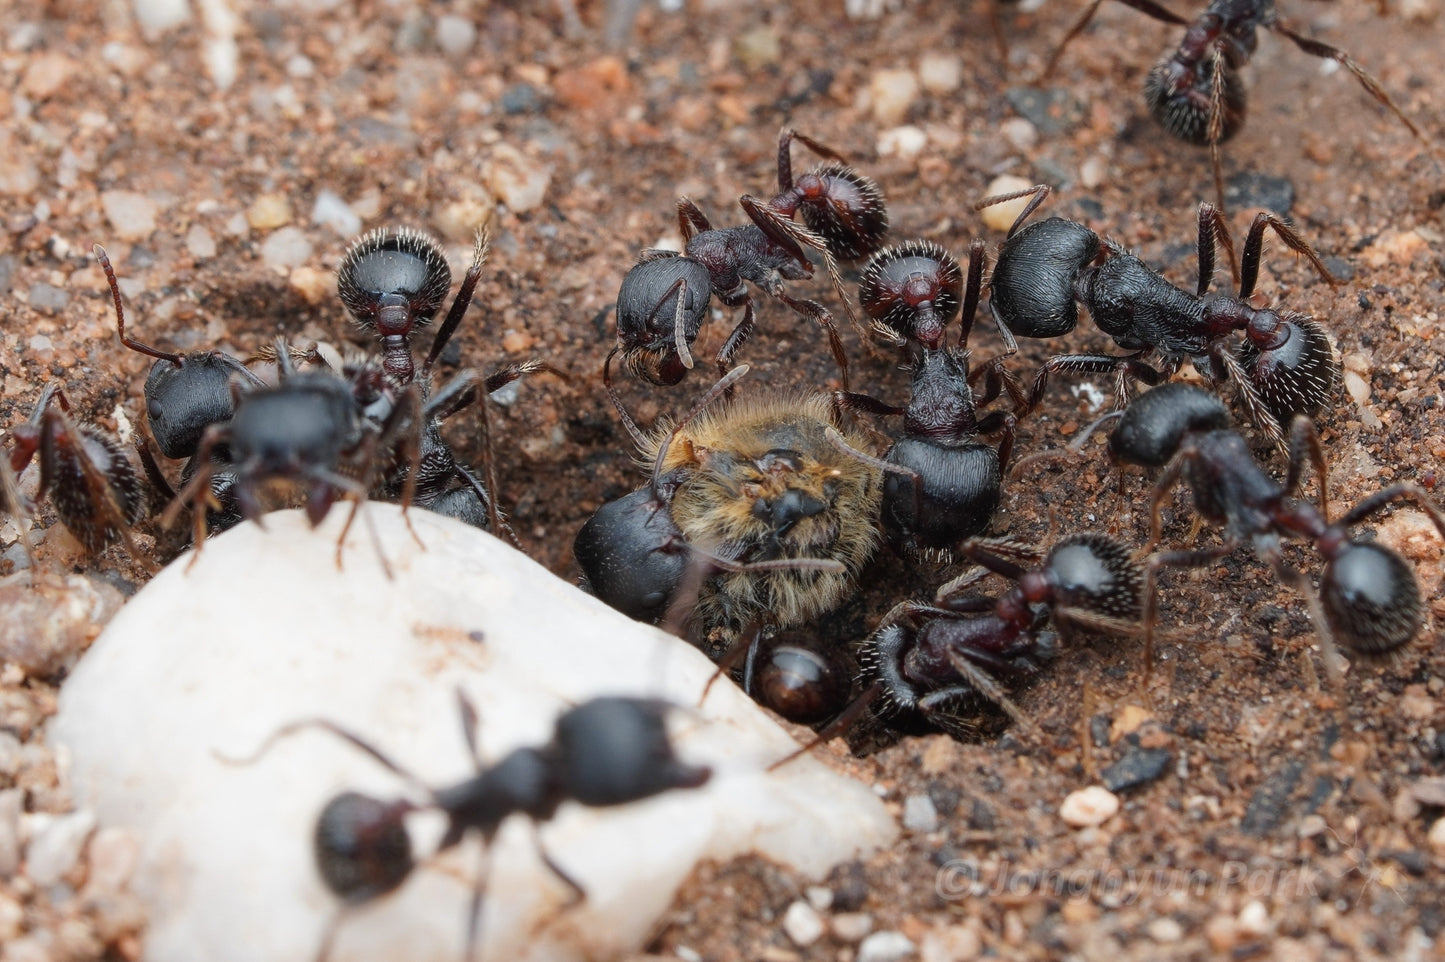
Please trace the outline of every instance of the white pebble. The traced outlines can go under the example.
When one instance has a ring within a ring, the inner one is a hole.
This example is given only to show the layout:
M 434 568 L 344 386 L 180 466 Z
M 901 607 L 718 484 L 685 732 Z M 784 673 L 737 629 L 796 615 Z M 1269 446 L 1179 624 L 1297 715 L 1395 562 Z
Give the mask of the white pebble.
M 925 935 L 920 946 L 920 962 L 964 962 L 977 958 L 982 952 L 982 942 L 976 930 L 967 926 L 954 926 L 940 930 L 935 929 Z
M 984 208 L 981 212 L 982 220 L 990 229 L 1007 232 L 1031 198 L 1026 196 Z M 985 191 L 985 197 L 991 197 L 1014 193 L 1034 186 L 1029 180 L 1013 175 L 1001 175 L 990 182 Z
M 519 213 L 531 210 L 541 205 L 550 182 L 551 168 L 526 157 L 514 147 L 500 142 L 493 147 L 491 155 L 483 167 L 482 178 L 495 197 L 514 212 Z
M 261 248 L 262 260 L 269 266 L 274 267 L 291 268 L 304 263 L 312 257 L 313 246 L 303 230 L 293 226 L 278 228 L 267 237 Z
M 928 833 L 937 830 L 939 823 L 938 813 L 934 804 L 927 794 L 909 795 L 905 800 L 902 820 L 904 827 L 910 831 L 921 833 Z
M 63 815 L 53 816 L 36 814 L 28 817 L 30 824 L 30 838 L 25 851 L 26 874 L 38 887 L 49 887 L 62 879 L 78 862 L 86 841 L 96 826 L 95 814 L 87 809 Z
M 343 238 L 352 238 L 361 232 L 362 220 L 340 196 L 328 189 L 324 189 L 318 193 L 312 209 L 311 219 L 314 224 L 330 227 Z
M 14 874 L 18 869 L 21 851 L 20 836 L 20 818 L 23 807 L 23 789 L 14 788 L 0 791 L 0 878 L 5 878 Z
M 156 229 L 156 219 L 160 210 L 159 205 L 144 194 L 125 190 L 109 190 L 101 193 L 102 208 L 114 234 L 119 240 L 136 241 L 148 238 Z
M 805 894 L 811 906 L 819 912 L 826 911 L 831 908 L 835 895 L 830 887 L 819 885 L 807 887 Z
M 1108 170 L 1107 160 L 1096 155 L 1088 158 L 1081 164 L 1079 174 L 1081 186 L 1087 189 L 1095 189 L 1105 182 Z
M 1172 918 L 1166 916 L 1152 920 L 1146 927 L 1147 935 L 1156 942 L 1163 944 L 1171 944 L 1180 941 L 1184 935 L 1184 930 L 1180 923 Z
M 824 922 L 816 910 L 805 901 L 795 901 L 787 908 L 782 921 L 782 926 L 785 933 L 792 942 L 800 947 L 810 946 L 822 936 L 825 930 Z
M 1008 143 L 1016 150 L 1023 152 L 1029 151 L 1037 144 L 1039 135 L 1036 127 L 1029 120 L 1019 117 L 1012 117 L 1000 123 L 1000 132 Z
M 186 21 L 190 15 L 189 0 L 134 0 L 133 4 L 136 18 L 146 36 L 153 38 L 170 28 Z
M 18 771 L 22 756 L 21 751 L 22 745 L 19 739 L 9 732 L 0 731 L 0 777 L 13 778 Z
M 1432 850 L 1437 857 L 1445 857 L 1445 816 L 1433 822 L 1428 833 L 1427 840 Z
M 912 125 L 906 125 L 883 130 L 877 138 L 877 153 L 881 156 L 890 156 L 908 160 L 916 158 L 928 144 L 928 136 L 922 128 Z
M 449 56 L 460 56 L 470 52 L 475 42 L 477 34 L 476 26 L 470 18 L 454 15 L 442 15 L 437 18 L 435 28 L 437 42 L 442 51 Z
M 954 54 L 939 52 L 927 52 L 920 57 L 918 71 L 920 81 L 924 89 L 934 94 L 945 94 L 958 89 L 961 84 L 963 69 L 962 58 Z
M 88 888 L 93 891 L 118 893 L 127 885 L 135 871 L 140 851 L 139 842 L 133 834 L 125 830 L 112 827 L 102 827 L 92 836 L 88 851 Z
M 856 943 L 861 941 L 872 931 L 873 921 L 870 914 L 859 912 L 841 913 L 832 916 L 830 922 L 833 936 L 840 941 L 847 943 Z
M 1096 785 L 1072 792 L 1064 800 L 1060 808 L 1060 816 L 1065 823 L 1076 828 L 1090 827 L 1101 825 L 1118 812 L 1120 805 L 1119 797 L 1101 786 Z
M 882 931 L 868 936 L 860 945 L 856 958 L 857 962 L 899 962 L 916 954 L 916 948 L 912 941 L 900 932 L 892 931 Z
M 918 97 L 920 88 L 917 76 L 910 69 L 886 69 L 875 72 L 870 81 L 870 92 L 873 116 L 876 122 L 885 127 L 897 126 L 905 121 L 913 104 Z
M 70 748 L 72 791 L 104 821 L 145 840 L 131 888 L 148 902 L 148 962 L 192 961 L 200 944 L 211 962 L 309 959 L 340 904 L 317 877 L 310 843 L 318 811 L 339 790 L 418 797 L 392 773 L 344 742 L 314 731 L 285 738 L 254 764 L 226 764 L 216 756 L 250 753 L 283 724 L 307 717 L 334 718 L 434 785 L 452 785 L 471 772 L 456 705 L 460 687 L 480 710 L 481 755 L 494 762 L 516 746 L 543 744 L 561 710 L 603 693 L 662 698 L 687 706 L 675 719 L 675 748 L 685 761 L 715 768 L 708 785 L 606 810 L 567 804 L 540 830 L 549 852 L 590 894 L 552 925 L 570 893 L 539 861 L 525 819 L 508 820 L 492 845 L 481 958 L 615 958 L 640 948 L 699 859 L 723 861 L 751 851 L 817 879 L 836 862 L 892 840 L 898 829 L 868 788 L 805 756 L 772 773 L 767 765 L 797 749 L 796 742 L 731 684 L 717 683 L 700 709 L 697 697 L 716 669 L 696 648 L 617 614 L 486 533 L 424 510 L 410 511 L 419 547 L 396 506 L 369 502 L 336 563 L 337 537 L 348 513 L 339 505 L 315 531 L 298 511 L 268 514 L 264 531 L 249 522 L 206 542 L 197 560 L 184 554 L 129 601 L 67 679 L 48 741 Z M 462 954 L 478 841 L 473 837 L 340 924 L 333 958 L 456 962 Z M 384 575 L 368 530 L 373 524 L 395 578 Z M 422 817 L 415 845 L 426 852 L 436 844 Z
M 208 260 L 215 257 L 218 249 L 214 236 L 206 228 L 199 224 L 193 224 L 186 236 L 186 243 L 187 249 L 191 256 L 198 260 Z
M 1243 907 L 1236 918 L 1239 931 L 1255 936 L 1262 936 L 1267 934 L 1271 931 L 1272 927 L 1266 907 L 1259 900 L 1252 900 Z

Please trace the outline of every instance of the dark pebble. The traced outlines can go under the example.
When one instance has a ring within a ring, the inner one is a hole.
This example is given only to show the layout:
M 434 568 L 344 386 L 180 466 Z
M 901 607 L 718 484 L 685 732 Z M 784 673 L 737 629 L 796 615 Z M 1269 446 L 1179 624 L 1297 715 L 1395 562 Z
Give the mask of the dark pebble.
M 1016 112 L 1035 126 L 1042 134 L 1051 136 L 1066 132 L 1079 124 L 1084 116 L 1083 105 L 1064 88 L 1013 87 L 1007 93 L 1007 99 Z
M 1337 280 L 1346 282 L 1352 280 L 1355 275 L 1354 267 L 1351 261 L 1335 256 L 1322 256 L 1322 260 L 1328 270 Z
M 860 910 L 868 899 L 869 888 L 862 862 L 852 861 L 835 867 L 828 877 L 827 884 L 833 893 L 832 910 L 840 912 L 852 912 Z
M 1101 748 L 1108 747 L 1111 728 L 1111 720 L 1105 715 L 1096 715 L 1091 718 L 1089 724 L 1090 734 L 1094 747 Z
M 503 93 L 500 101 L 502 108 L 506 114 L 511 115 L 540 112 L 545 105 L 544 99 L 533 85 L 523 82 L 519 82 L 507 88 Z
M 1289 800 L 1296 788 L 1306 765 L 1303 760 L 1294 760 L 1268 776 L 1256 789 L 1248 804 L 1240 826 L 1242 832 L 1253 837 L 1266 837 L 1280 825 L 1287 813 Z
M 1101 774 L 1102 784 L 1111 791 L 1116 792 L 1146 784 L 1155 780 L 1165 773 L 1174 757 L 1168 749 L 1158 748 L 1149 749 L 1132 746 L 1121 759 L 1108 767 Z
M 58 313 L 64 309 L 68 302 L 69 295 L 64 289 L 43 283 L 36 283 L 29 288 L 29 303 L 32 308 L 43 313 L 54 314 Z
M 0 296 L 10 291 L 18 259 L 14 254 L 0 255 Z
M 996 829 L 996 814 L 992 805 L 984 799 L 973 799 L 968 820 L 969 828 L 978 831 L 990 832 Z
M 1282 216 L 1287 215 L 1292 208 L 1295 197 L 1295 189 L 1291 181 L 1286 178 L 1248 172 L 1228 177 L 1225 187 L 1225 201 L 1230 209 L 1257 207 L 1265 209 Z
M 957 788 L 938 781 L 932 781 L 927 788 L 927 794 L 939 816 L 945 818 L 951 817 L 958 809 L 962 795 Z

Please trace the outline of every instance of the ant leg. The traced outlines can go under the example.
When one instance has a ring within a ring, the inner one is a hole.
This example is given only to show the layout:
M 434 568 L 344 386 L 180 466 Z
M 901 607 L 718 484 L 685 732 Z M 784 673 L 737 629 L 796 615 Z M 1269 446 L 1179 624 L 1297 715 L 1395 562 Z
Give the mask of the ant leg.
M 1198 208 L 1198 257 L 1199 273 L 1196 297 L 1203 298 L 1211 287 L 1215 266 L 1216 245 L 1224 247 L 1228 258 L 1232 282 L 1238 287 L 1240 274 L 1234 246 L 1225 216 L 1214 205 L 1204 202 Z
M 614 346 L 607 354 L 603 364 L 602 378 L 605 391 L 618 413 L 620 419 L 633 441 L 635 446 L 639 448 L 646 447 L 647 439 L 623 404 L 617 392 L 612 379 L 610 367 L 613 358 L 618 352 L 620 348 Z
M 747 623 L 737 638 L 733 640 L 717 663 L 716 670 L 705 684 L 696 706 L 700 709 L 717 681 L 737 667 L 740 662 L 746 665 L 743 690 L 750 695 L 750 675 L 755 655 L 762 641 L 764 624 L 760 617 L 752 617 Z
M 1202 567 L 1231 553 L 1236 545 L 1230 544 L 1218 548 L 1161 552 L 1153 553 L 1146 564 L 1142 590 L 1144 598 L 1142 617 L 1145 655 L 1144 673 L 1141 684 L 1147 706 L 1152 707 L 1151 683 L 1154 661 L 1154 642 L 1157 619 L 1157 570 L 1163 567 Z
M 690 198 L 682 197 L 677 201 L 676 205 L 679 221 L 679 227 L 685 243 L 690 242 L 698 234 L 712 229 L 709 219 L 705 215 Z
M 1430 142 L 1417 126 L 1388 95 L 1376 79 L 1344 51 L 1329 45 L 1304 37 L 1276 21 L 1268 26 L 1286 37 L 1305 53 L 1320 58 L 1333 60 L 1346 68 L 1375 100 L 1388 109 L 1408 128 L 1415 137 L 1425 143 Z
M 470 305 L 488 253 L 490 237 L 487 228 L 481 228 L 475 234 L 472 260 L 464 276 L 460 289 L 435 337 L 421 370 L 421 376 L 426 376 L 459 325 Z
M 1445 537 L 1445 512 L 1433 501 L 1425 490 L 1416 484 L 1401 481 L 1371 495 L 1359 502 L 1338 521 L 1340 525 L 1351 526 L 1383 508 L 1387 504 L 1394 501 L 1405 499 L 1413 500 L 1427 513 L 1444 539 Z
M 461 723 L 465 742 L 477 773 L 481 773 L 485 767 L 478 743 L 478 736 L 480 725 L 480 717 L 474 703 L 464 690 L 458 685 L 456 692 Z
M 493 444 L 493 429 L 489 405 L 489 396 L 482 396 L 477 404 L 480 425 L 482 429 L 483 483 L 489 494 L 486 504 L 490 526 L 494 532 L 498 532 L 515 548 L 521 551 L 521 546 L 514 531 L 498 506 L 496 496 L 498 485 Z
M 33 524 L 30 507 L 20 493 L 16 475 L 3 451 L 0 451 L 0 515 L 8 515 L 15 519 L 19 535 L 33 578 L 38 570 L 34 548 L 30 536 L 30 530 Z
M 814 301 L 793 298 L 779 289 L 772 294 L 799 314 L 809 318 L 823 328 L 828 338 L 830 349 L 839 368 L 841 380 L 845 391 L 849 385 L 849 376 L 848 363 L 842 342 L 833 323 L 831 314 L 826 308 Z
M 976 316 L 981 296 L 982 276 L 986 266 L 986 246 L 982 240 L 975 239 L 970 245 L 969 259 L 963 298 L 960 311 L 960 333 L 958 342 L 960 349 L 966 349 L 968 341 Z
M 1046 184 L 1039 184 L 1017 191 L 986 197 L 974 204 L 973 209 L 977 211 L 1026 196 L 1031 198 L 1010 227 L 1005 239 L 1011 239 L 1026 219 L 1045 201 L 1052 191 L 1052 187 Z M 1095 0 L 1094 7 L 1095 9 L 1101 0 Z
M 1190 456 L 1185 452 L 1180 452 L 1173 457 L 1165 467 L 1156 484 L 1151 498 L 1150 511 L 1150 540 L 1143 550 L 1149 551 L 1161 541 L 1162 533 L 1161 506 L 1181 480 L 1184 466 Z
M 1048 79 L 1055 69 L 1066 46 L 1087 27 L 1097 12 L 1102 0 L 1094 0 L 1069 30 L 1052 55 L 1040 78 L 1040 82 Z M 1186 25 L 1189 21 L 1150 0 L 1120 0 L 1126 5 L 1159 21 L 1175 25 Z
M 1225 83 L 1225 63 L 1221 42 L 1215 41 L 1211 46 L 1210 58 L 1211 70 L 1209 115 L 1206 130 L 1206 142 L 1209 146 L 1212 171 L 1218 208 L 1221 213 L 1227 212 L 1224 183 L 1222 149 L 1224 120 L 1224 109 L 1223 98 Z
M 1285 437 L 1283 428 L 1268 409 L 1256 391 L 1248 374 L 1234 353 L 1221 342 L 1217 342 L 1210 349 L 1210 359 L 1224 370 L 1227 379 L 1233 383 L 1251 423 L 1258 427 L 1278 449 L 1288 450 L 1289 443 Z
M 1287 473 L 1283 486 L 1285 496 L 1291 496 L 1297 491 L 1302 479 L 1304 463 L 1307 457 L 1319 480 L 1318 505 L 1322 521 L 1328 524 L 1328 474 L 1325 456 L 1313 423 L 1305 416 L 1297 415 L 1291 427 Z
M 552 857 L 543 843 L 537 823 L 532 822 L 532 835 L 537 854 L 541 860 L 553 874 L 559 878 L 570 890 L 570 896 L 567 902 L 559 911 L 564 912 L 580 904 L 586 900 L 586 891 L 581 884 Z
M 1051 373 L 1090 374 L 1114 374 L 1116 378 L 1116 401 L 1119 407 L 1127 407 L 1127 380 L 1132 379 L 1153 386 L 1167 380 L 1164 373 L 1141 361 L 1152 349 L 1146 348 L 1129 355 L 1085 354 L 1059 355 L 1049 358 L 1039 370 L 1027 400 L 1027 407 L 1019 416 L 1027 415 L 1042 401 Z
M 1001 685 L 994 677 L 963 654 L 953 650 L 946 650 L 945 655 L 949 663 L 963 678 L 972 689 L 999 707 L 1020 727 L 1036 740 L 1042 738 L 1042 733 L 1032 721 L 1006 693 Z M 919 707 L 927 715 L 930 702 L 946 700 L 941 697 L 946 693 L 951 697 L 954 692 L 950 690 L 931 693 L 920 700 Z
M 473 962 L 478 956 L 482 932 L 482 910 L 489 878 L 490 864 L 490 851 L 488 845 L 482 844 L 478 848 L 475 880 L 469 904 L 464 956 L 464 962 Z
M 320 718 L 306 718 L 283 725 L 266 738 L 251 754 L 242 756 L 231 756 L 212 749 L 212 755 L 223 764 L 235 766 L 248 766 L 258 761 L 283 739 L 308 729 L 319 729 L 341 738 L 371 757 L 392 773 L 403 779 L 415 790 L 429 799 L 433 798 L 434 792 L 422 779 L 396 762 L 363 737 L 328 719 Z
M 1254 218 L 1244 246 L 1240 286 L 1238 297 L 1242 299 L 1248 298 L 1254 291 L 1262 255 L 1263 234 L 1267 228 L 1272 230 L 1289 249 L 1305 257 L 1325 282 L 1335 287 L 1343 283 L 1329 271 L 1311 245 L 1306 241 L 1289 225 L 1272 213 L 1261 211 Z
M 1345 660 L 1334 637 L 1319 596 L 1308 577 L 1285 563 L 1277 540 L 1262 551 L 1257 544 L 1256 549 L 1264 560 L 1271 565 L 1279 579 L 1290 587 L 1304 599 L 1312 621 L 1318 631 L 1321 657 L 1332 687 L 1339 693 L 1343 691 L 1344 677 L 1342 664 Z M 1301 655 L 1308 658 L 1307 651 Z
M 756 324 L 756 317 L 752 298 L 744 290 L 744 298 L 742 302 L 744 313 L 742 318 L 733 329 L 719 351 L 716 359 L 720 374 L 725 375 L 729 370 L 736 353 L 752 334 Z
M 829 426 L 825 428 L 825 437 L 832 445 L 843 453 L 882 472 L 906 476 L 911 480 L 913 517 L 918 518 L 922 512 L 922 480 L 920 475 L 913 469 L 871 456 L 850 445 L 834 427 Z
M 821 745 L 843 734 L 851 728 L 866 709 L 870 707 L 883 692 L 883 683 L 879 680 L 875 680 L 831 721 L 816 733 L 814 738 L 802 746 L 767 767 L 766 771 L 770 773 L 799 757 L 808 754 Z

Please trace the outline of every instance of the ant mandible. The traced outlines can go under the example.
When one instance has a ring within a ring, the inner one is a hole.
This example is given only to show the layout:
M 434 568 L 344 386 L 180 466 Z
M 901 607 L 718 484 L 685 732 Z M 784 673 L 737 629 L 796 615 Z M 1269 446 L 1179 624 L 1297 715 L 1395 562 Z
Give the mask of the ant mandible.
M 753 223 L 741 227 L 715 228 L 693 201 L 684 197 L 677 202 L 679 228 L 686 244 L 683 252 L 646 250 L 624 279 L 617 298 L 617 343 L 604 360 L 603 381 L 611 392 L 610 362 L 620 351 L 623 365 L 644 381 L 667 386 L 679 383 L 693 366 L 691 351 L 713 294 L 727 307 L 745 311 L 717 355 L 718 370 L 724 374 L 757 323 L 749 282 L 823 328 L 845 385 L 848 378 L 847 359 L 829 311 L 817 302 L 788 296 L 782 281 L 809 279 L 815 271 L 803 248 L 817 250 L 851 321 L 857 326 L 836 261 L 856 259 L 877 250 L 888 225 L 882 193 L 873 182 L 842 162 L 840 155 L 808 137 L 784 127 L 780 134 L 777 166 L 779 193 L 768 203 L 747 194 L 738 201 Z M 833 161 L 793 179 L 791 165 L 791 142 L 796 139 Z M 791 220 L 800 214 L 806 227 Z
M 1151 543 L 1161 538 L 1161 506 L 1181 479 L 1189 484 L 1195 509 L 1204 520 L 1223 527 L 1223 547 L 1169 553 L 1164 560 L 1173 565 L 1202 566 L 1233 552 L 1242 542 L 1250 542 L 1257 556 L 1305 599 L 1321 640 L 1328 672 L 1339 682 L 1336 642 L 1360 656 L 1388 656 L 1412 641 L 1424 620 L 1420 591 L 1411 566 L 1397 553 L 1382 545 L 1352 537 L 1348 529 L 1392 502 L 1408 498 L 1418 503 L 1445 538 L 1445 515 L 1419 486 L 1402 481 L 1369 495 L 1338 519 L 1329 520 L 1326 463 L 1312 423 L 1302 416 L 1292 423 L 1287 473 L 1283 485 L 1269 476 L 1255 461 L 1244 438 L 1231 427 L 1229 412 L 1217 397 L 1194 386 L 1176 382 L 1147 391 L 1127 408 L 1108 441 L 1115 461 L 1163 469 L 1151 499 Z M 1317 596 L 1306 576 L 1285 563 L 1280 540 L 1290 536 L 1310 542 L 1326 561 Z M 1319 506 L 1292 497 L 1299 487 L 1307 458 L 1319 477 Z
M 1154 119 L 1172 135 L 1191 144 L 1209 147 L 1218 207 L 1225 210 L 1221 145 L 1241 130 L 1246 114 L 1246 89 L 1238 71 L 1249 61 L 1257 46 L 1257 29 L 1266 28 L 1284 36 L 1307 55 L 1332 60 L 1345 67 L 1377 102 L 1388 109 L 1423 143 L 1427 140 L 1415 123 L 1396 105 L 1376 79 L 1343 50 L 1302 35 L 1280 22 L 1273 0 L 1211 0 L 1206 10 L 1191 22 L 1153 0 L 1119 0 L 1127 6 L 1159 21 L 1188 28 L 1175 51 L 1162 59 L 1150 70 L 1145 83 L 1145 100 Z M 1045 79 L 1052 74 L 1068 44 L 1087 27 L 1104 0 L 1093 0 L 1055 49 L 1043 73 Z
M 445 817 L 448 826 L 431 858 L 455 846 L 474 830 L 489 847 L 505 819 L 522 814 L 536 824 L 552 819 L 564 801 L 597 808 L 625 805 L 677 789 L 699 788 L 710 779 L 711 768 L 687 764 L 677 757 L 666 730 L 666 716 L 675 706 L 661 700 L 617 696 L 592 698 L 558 716 L 551 740 L 541 746 L 516 748 L 491 767 L 483 763 L 477 743 L 478 713 L 469 698 L 458 689 L 458 699 L 465 740 L 477 773 L 455 785 L 433 788 L 357 734 L 328 719 L 307 719 L 281 727 L 249 758 L 228 761 L 243 765 L 256 761 L 281 738 L 314 727 L 344 739 L 405 780 L 421 798 L 382 799 L 349 790 L 333 797 L 318 816 L 313 843 L 318 871 L 327 887 L 344 902 L 324 931 L 316 962 L 326 960 L 339 925 L 349 911 L 397 889 L 418 866 L 404 820 L 412 811 L 437 810 Z M 474 959 L 479 942 L 485 872 L 476 879 L 467 928 L 465 960 Z M 544 849 L 539 837 L 534 836 L 542 861 L 573 892 L 574 902 L 586 898 L 585 890 Z
M 1248 300 L 1255 290 L 1266 230 L 1272 231 L 1292 250 L 1302 255 L 1329 285 L 1339 284 L 1309 244 L 1290 226 L 1268 211 L 1256 214 L 1245 242 L 1236 295 L 1209 294 L 1218 242 L 1234 264 L 1234 249 L 1224 217 L 1212 204 L 1201 203 L 1198 215 L 1198 286 L 1193 293 L 1177 287 L 1113 241 L 1103 239 L 1083 224 L 1056 217 L 1022 226 L 1052 190 L 1045 184 L 982 200 L 975 209 L 1030 195 L 1031 199 L 1010 228 L 1000 249 L 990 285 L 991 307 L 1000 329 L 1021 337 L 1048 338 L 1065 334 L 1078 324 L 1077 304 L 1084 304 L 1097 326 L 1132 354 L 1074 354 L 1051 357 L 1038 372 L 1023 413 L 1030 411 L 1042 400 L 1051 373 L 1116 374 L 1118 403 L 1127 404 L 1129 379 L 1155 385 L 1172 378 L 1185 359 L 1191 359 L 1216 382 L 1233 381 L 1251 419 L 1278 447 L 1285 448 L 1287 428 L 1297 415 L 1311 416 L 1322 409 L 1339 379 L 1339 365 L 1326 334 L 1313 319 L 1301 313 L 1253 307 Z M 1247 340 L 1237 354 L 1228 350 L 1225 338 L 1238 330 Z M 1156 369 L 1143 359 L 1156 352 L 1163 363 Z

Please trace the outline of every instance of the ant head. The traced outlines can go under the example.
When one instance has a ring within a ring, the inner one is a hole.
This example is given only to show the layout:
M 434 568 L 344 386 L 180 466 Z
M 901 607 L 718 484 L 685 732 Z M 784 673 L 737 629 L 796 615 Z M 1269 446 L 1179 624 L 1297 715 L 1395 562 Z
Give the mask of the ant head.
M 1162 467 L 1177 453 L 1186 435 L 1192 432 L 1229 429 L 1231 425 L 1229 413 L 1223 402 L 1210 392 L 1189 384 L 1174 382 L 1153 389 L 1136 398 L 1124 413 L 1109 439 L 1110 451 L 1115 460 L 1147 467 Z
M 1127 621 L 1138 621 L 1142 615 L 1143 572 L 1125 547 L 1113 538 L 1098 533 L 1083 533 L 1062 538 L 1049 553 L 1045 567 L 1046 580 L 1052 592 L 1055 604 Z
M 852 260 L 866 256 L 878 250 L 887 231 L 889 222 L 883 194 L 875 182 L 848 166 L 838 163 L 828 163 L 798 177 L 794 190 L 799 197 L 798 208 L 808 228 L 823 238 L 832 254 L 840 260 Z
M 624 353 L 624 363 L 638 378 L 657 385 L 670 386 L 682 381 L 692 365 L 690 350 L 706 317 L 712 290 L 710 277 L 705 266 L 693 258 L 679 256 L 658 258 L 639 262 L 625 276 L 617 297 L 616 316 L 618 346 Z
M 750 654 L 745 676 L 745 690 L 761 704 L 793 723 L 811 725 L 826 721 L 843 709 L 850 693 L 851 682 L 847 668 L 835 653 L 824 654 L 815 647 L 791 643 L 789 634 L 760 643 L 756 656 Z
M 314 849 L 318 868 L 327 887 L 341 898 L 367 898 L 387 892 L 401 884 L 416 864 L 403 818 L 415 806 L 405 801 L 385 801 L 355 792 L 344 792 L 331 799 L 320 813 L 314 833 Z
M 870 259 L 863 269 L 859 295 L 860 304 L 872 319 L 903 339 L 917 341 L 926 347 L 937 348 L 942 345 L 945 325 L 959 312 L 962 288 L 962 275 L 957 260 L 938 244 L 923 239 L 885 248 Z
M 1283 430 L 1287 430 L 1297 415 L 1312 416 L 1324 408 L 1340 379 L 1340 368 L 1328 336 L 1318 324 L 1304 315 L 1289 313 L 1282 316 L 1271 311 L 1260 311 L 1275 318 L 1272 332 L 1257 338 L 1255 321 L 1251 320 L 1248 340 L 1239 347 L 1239 360 L 1249 379 L 1249 386 Z
M 1213 87 L 1214 58 L 1204 58 L 1194 67 L 1184 66 L 1172 57 L 1166 57 L 1152 68 L 1145 81 L 1145 101 L 1156 121 L 1173 136 L 1197 146 L 1207 146 L 1228 141 L 1243 125 L 1246 114 L 1246 88 L 1237 70 L 1226 61 L 1221 61 L 1222 94 L 1219 98 L 1218 135 L 1211 137 L 1211 113 L 1215 99 Z
M 666 716 L 673 706 L 663 701 L 625 697 L 599 697 L 579 705 L 557 718 L 554 744 L 559 762 L 558 775 L 564 788 L 563 796 L 590 806 L 611 806 L 648 798 L 672 789 L 699 787 L 711 777 L 711 768 L 688 765 L 675 756 L 666 728 Z
M 1358 655 L 1373 657 L 1390 655 L 1414 638 L 1422 625 L 1422 608 L 1419 588 L 1410 565 L 1394 551 L 1374 542 L 1345 542 L 1329 559 L 1321 580 L 1320 597 L 1330 628 L 1341 645 Z
M 439 242 L 429 236 L 407 228 L 394 229 L 376 229 L 362 236 L 348 249 L 338 269 L 338 295 L 359 326 L 386 335 L 405 335 L 431 321 L 450 289 L 451 275 Z
M 573 554 L 582 571 L 585 588 L 613 608 L 633 619 L 655 624 L 663 617 L 686 571 L 690 556 L 684 537 L 673 522 L 666 502 L 651 484 L 601 506 L 580 529 L 573 543 Z

